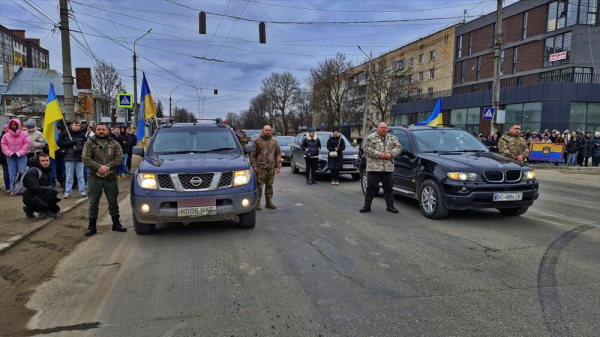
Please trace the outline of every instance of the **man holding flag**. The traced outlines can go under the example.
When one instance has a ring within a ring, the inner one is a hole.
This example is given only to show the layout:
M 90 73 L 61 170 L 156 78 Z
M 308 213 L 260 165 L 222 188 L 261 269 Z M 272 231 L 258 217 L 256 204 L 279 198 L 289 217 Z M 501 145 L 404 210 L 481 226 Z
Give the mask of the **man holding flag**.
M 141 102 L 140 110 L 141 114 L 138 120 L 138 131 L 137 138 L 145 149 L 148 137 L 145 134 L 145 123 L 151 118 L 155 117 L 156 113 L 156 109 L 147 81 L 145 77 L 145 73 L 143 73 L 143 78 L 141 92 Z

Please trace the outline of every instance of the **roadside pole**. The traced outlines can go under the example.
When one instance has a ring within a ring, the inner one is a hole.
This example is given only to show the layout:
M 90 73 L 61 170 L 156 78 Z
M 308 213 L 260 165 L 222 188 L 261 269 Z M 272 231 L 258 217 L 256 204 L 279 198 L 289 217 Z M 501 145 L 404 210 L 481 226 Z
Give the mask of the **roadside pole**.
M 502 49 L 502 25 L 503 15 L 502 0 L 497 0 L 496 34 L 494 45 L 494 74 L 493 83 L 492 102 L 492 106 L 494 109 L 494 113 L 493 117 L 491 121 L 491 133 L 497 132 L 496 117 L 498 113 L 500 105 L 500 61 Z
M 74 108 L 73 87 L 72 65 L 71 60 L 70 37 L 69 19 L 68 0 L 60 0 L 59 7 L 60 5 L 60 27 L 61 35 L 62 53 L 63 75 L 64 101 L 64 115 L 68 121 L 73 121 L 75 118 Z

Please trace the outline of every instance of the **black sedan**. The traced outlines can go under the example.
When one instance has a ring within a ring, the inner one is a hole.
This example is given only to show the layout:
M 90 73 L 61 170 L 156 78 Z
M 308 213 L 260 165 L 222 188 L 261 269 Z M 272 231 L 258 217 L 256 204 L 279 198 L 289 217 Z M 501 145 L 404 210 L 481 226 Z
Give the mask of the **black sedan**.
M 291 153 L 290 150 L 290 146 L 294 141 L 295 137 L 293 136 L 277 136 L 276 139 L 280 147 L 281 153 L 281 158 L 282 164 L 290 164 Z
M 346 147 L 343 153 L 344 158 L 343 163 L 343 168 L 340 172 L 340 174 L 350 174 L 354 180 L 360 179 L 360 174 L 358 164 L 358 149 L 343 135 L 341 135 L 346 145 Z M 297 135 L 290 147 L 291 151 L 290 165 L 293 173 L 297 173 L 301 170 L 305 170 L 306 168 L 304 156 L 304 151 L 301 147 L 302 142 L 308 133 L 304 132 Z M 319 160 L 316 173 L 319 174 L 325 174 L 330 172 L 327 166 L 329 152 L 326 147 L 327 142 L 332 133 L 329 132 L 315 132 L 320 141 L 322 146 L 319 156 Z

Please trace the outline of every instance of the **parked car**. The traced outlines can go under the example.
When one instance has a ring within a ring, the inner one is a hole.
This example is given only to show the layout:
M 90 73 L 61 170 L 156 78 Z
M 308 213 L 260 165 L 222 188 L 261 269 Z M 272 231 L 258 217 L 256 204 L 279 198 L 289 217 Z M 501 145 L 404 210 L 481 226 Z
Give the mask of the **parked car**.
M 225 220 L 239 218 L 239 225 L 244 228 L 254 228 L 256 221 L 257 186 L 255 175 L 245 154 L 254 150 L 253 144 L 248 144 L 243 149 L 231 128 L 217 118 L 216 123 L 206 124 L 178 123 L 161 126 L 152 137 L 145 152 L 142 147 L 134 146 L 133 153 L 144 157 L 132 180 L 130 201 L 133 212 L 133 224 L 137 234 L 149 234 L 155 230 L 155 224 L 161 222 L 181 222 L 185 224 L 193 222 Z
M 341 134 L 346 144 L 346 148 L 343 152 L 344 159 L 343 164 L 343 168 L 340 172 L 340 174 L 350 174 L 354 180 L 360 179 L 360 175 L 358 163 L 358 150 L 345 136 Z M 290 147 L 291 152 L 290 165 L 293 173 L 297 173 L 301 170 L 305 170 L 306 168 L 304 156 L 304 151 L 301 147 L 302 142 L 308 133 L 304 132 L 297 135 Z M 329 152 L 326 147 L 327 142 L 332 133 L 329 132 L 315 132 L 320 141 L 322 146 L 321 150 L 319 154 L 319 159 L 316 174 L 325 174 L 330 172 L 327 166 L 328 156 Z
M 294 141 L 295 137 L 293 136 L 277 136 L 276 139 L 278 142 L 280 147 L 282 164 L 290 164 L 290 152 L 291 154 L 290 146 Z
M 497 208 L 502 214 L 516 216 L 523 215 L 539 196 L 539 187 L 535 171 L 527 164 L 515 162 L 491 151 L 476 138 L 462 129 L 453 127 L 405 126 L 389 126 L 387 131 L 397 137 L 402 146 L 402 153 L 395 160 L 394 183 L 394 193 L 417 199 L 421 210 L 425 218 L 440 219 L 445 217 L 450 209 L 459 210 L 482 208 Z M 364 194 L 366 188 L 366 163 L 368 159 L 364 153 L 365 141 L 360 146 L 359 164 L 361 176 L 361 186 Z

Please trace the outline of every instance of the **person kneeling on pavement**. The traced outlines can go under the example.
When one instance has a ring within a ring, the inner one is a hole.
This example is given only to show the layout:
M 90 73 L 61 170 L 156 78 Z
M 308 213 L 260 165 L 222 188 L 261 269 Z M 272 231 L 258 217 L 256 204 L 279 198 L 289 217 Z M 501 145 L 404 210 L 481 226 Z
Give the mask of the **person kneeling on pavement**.
M 26 206 L 22 207 L 26 214 L 27 218 L 34 218 L 34 212 L 38 212 L 40 218 L 57 218 L 57 213 L 61 210 L 57 204 L 61 199 L 57 198 L 58 191 L 50 186 L 50 180 L 49 176 L 51 171 L 50 162 L 50 157 L 46 154 L 42 153 L 32 158 L 27 162 L 29 167 L 25 174 L 24 181 L 24 186 L 26 190 L 23 194 L 23 202 Z

